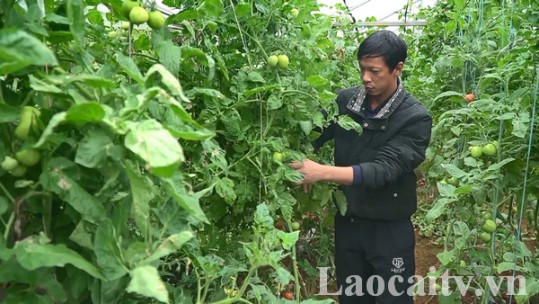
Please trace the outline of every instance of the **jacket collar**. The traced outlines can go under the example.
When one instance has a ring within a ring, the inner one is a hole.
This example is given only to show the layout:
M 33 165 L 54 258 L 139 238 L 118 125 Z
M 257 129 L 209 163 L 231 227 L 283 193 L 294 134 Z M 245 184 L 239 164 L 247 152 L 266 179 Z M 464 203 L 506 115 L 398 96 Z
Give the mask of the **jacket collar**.
M 388 117 L 401 102 L 403 98 L 405 90 L 401 79 L 399 76 L 398 81 L 398 86 L 395 92 L 386 103 L 380 110 L 373 118 L 376 119 L 384 119 Z M 348 103 L 347 108 L 351 111 L 363 117 L 365 117 L 364 113 L 365 109 L 364 104 L 367 96 L 367 92 L 364 86 L 362 86 L 357 94 L 354 94 Z

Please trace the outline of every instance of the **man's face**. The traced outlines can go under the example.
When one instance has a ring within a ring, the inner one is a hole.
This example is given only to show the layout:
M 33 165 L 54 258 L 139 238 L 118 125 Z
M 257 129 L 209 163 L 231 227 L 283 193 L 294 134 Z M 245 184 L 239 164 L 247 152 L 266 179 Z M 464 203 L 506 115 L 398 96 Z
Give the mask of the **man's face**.
M 362 81 L 368 94 L 372 96 L 384 96 L 392 93 L 396 88 L 397 79 L 402 70 L 403 64 L 401 61 L 394 70 L 390 70 L 382 56 L 379 57 L 364 57 L 359 62 Z

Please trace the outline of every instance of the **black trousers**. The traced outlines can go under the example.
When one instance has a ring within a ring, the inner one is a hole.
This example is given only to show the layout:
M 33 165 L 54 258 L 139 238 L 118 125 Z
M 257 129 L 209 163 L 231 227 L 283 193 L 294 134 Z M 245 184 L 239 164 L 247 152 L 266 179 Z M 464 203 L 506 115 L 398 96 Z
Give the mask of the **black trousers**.
M 412 288 L 415 271 L 415 235 L 411 219 L 393 220 L 376 220 L 344 217 L 337 214 L 335 220 L 335 256 L 337 283 L 340 289 L 339 302 L 343 304 L 413 304 Z

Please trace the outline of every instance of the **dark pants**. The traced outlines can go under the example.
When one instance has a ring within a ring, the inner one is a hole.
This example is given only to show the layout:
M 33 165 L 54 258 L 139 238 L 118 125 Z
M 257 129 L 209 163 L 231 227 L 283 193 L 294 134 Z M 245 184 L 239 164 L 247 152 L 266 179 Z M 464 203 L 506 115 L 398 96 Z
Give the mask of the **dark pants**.
M 414 254 L 415 238 L 413 226 L 410 219 L 394 220 L 390 221 L 384 220 L 375 220 L 343 217 L 337 213 L 335 220 L 335 257 L 337 280 L 341 293 L 338 300 L 342 304 L 352 303 L 357 304 L 413 304 L 413 298 L 410 289 L 414 282 L 409 282 L 415 274 L 415 258 Z

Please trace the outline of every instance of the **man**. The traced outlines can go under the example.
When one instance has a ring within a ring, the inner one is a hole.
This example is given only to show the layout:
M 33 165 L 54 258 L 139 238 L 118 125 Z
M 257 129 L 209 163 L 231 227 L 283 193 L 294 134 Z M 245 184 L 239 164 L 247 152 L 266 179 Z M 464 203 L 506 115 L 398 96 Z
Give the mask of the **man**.
M 426 149 L 430 141 L 432 122 L 431 115 L 419 101 L 407 93 L 400 78 L 407 55 L 407 44 L 391 31 L 377 31 L 364 40 L 358 48 L 358 58 L 363 86 L 350 88 L 340 91 L 336 100 L 340 115 L 348 115 L 363 127 L 363 133 L 359 134 L 353 130 L 347 130 L 334 123 L 325 129 L 314 145 L 316 149 L 329 140 L 334 139 L 334 166 L 323 165 L 307 159 L 301 162 L 290 163 L 292 167 L 304 176 L 303 185 L 306 190 L 317 182 L 333 182 L 338 184 L 346 200 L 346 210 L 337 213 L 335 219 L 335 256 L 337 283 L 340 288 L 339 303 L 375 303 L 379 304 L 398 303 L 413 303 L 412 295 L 409 291 L 415 271 L 414 249 L 415 245 L 414 231 L 411 218 L 417 207 L 415 168 L 425 159 Z

